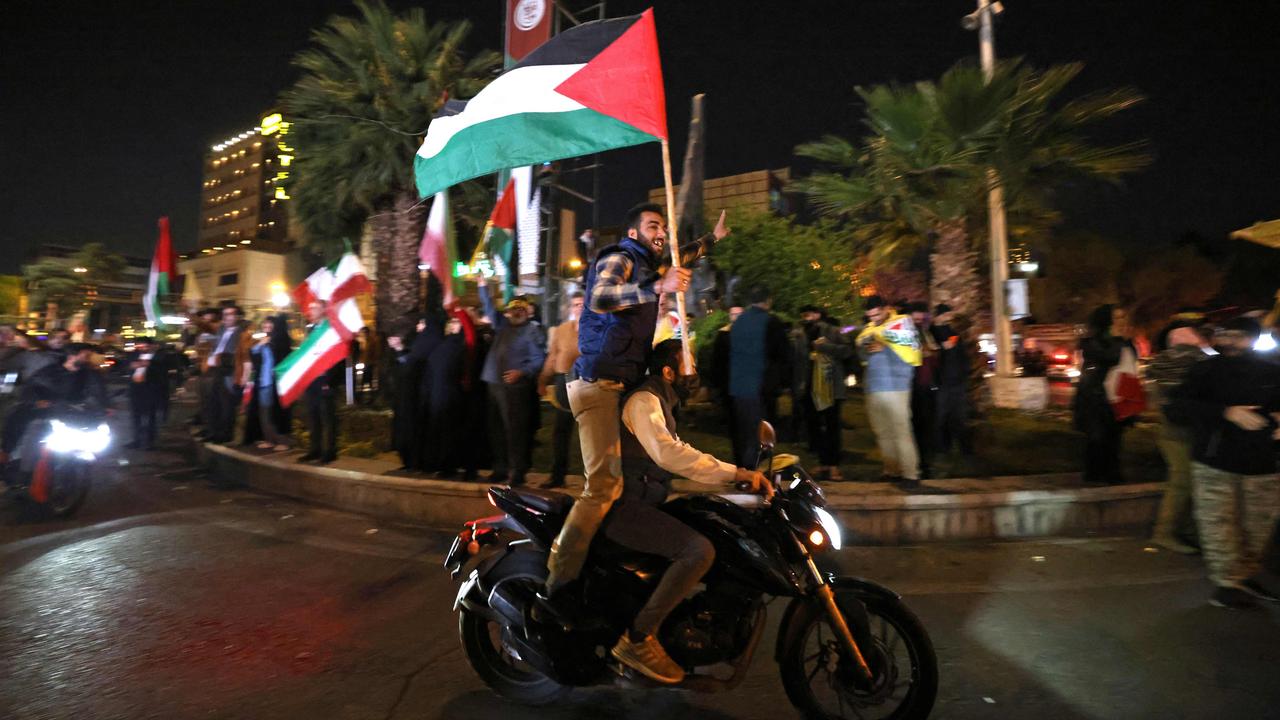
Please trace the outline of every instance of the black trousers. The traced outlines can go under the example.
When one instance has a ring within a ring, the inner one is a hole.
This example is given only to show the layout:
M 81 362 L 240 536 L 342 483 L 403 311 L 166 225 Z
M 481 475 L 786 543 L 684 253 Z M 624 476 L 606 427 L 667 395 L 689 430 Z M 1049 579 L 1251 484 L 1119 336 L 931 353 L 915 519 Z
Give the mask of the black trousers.
M 941 386 L 938 390 L 935 412 L 935 451 L 942 453 L 949 452 L 953 444 L 958 444 L 962 454 L 973 455 L 972 438 L 968 428 L 968 404 L 966 388 L 962 385 Z
M 1086 434 L 1085 463 L 1083 478 L 1086 483 L 1109 484 L 1119 484 L 1122 480 L 1120 457 L 1121 427 L 1116 424 L 1103 428 L 1095 428 Z
M 310 437 L 309 455 L 331 459 L 337 457 L 337 436 L 338 430 L 337 399 L 333 389 L 310 388 L 306 391 L 307 405 L 307 425 Z
M 214 369 L 212 373 L 212 384 L 210 391 L 213 410 L 213 423 L 210 429 L 211 439 L 215 442 L 227 442 L 231 440 L 233 435 L 237 408 L 241 398 L 240 387 L 233 384 L 233 378 L 232 373 Z
M 624 499 L 614 504 L 606 519 L 604 530 L 610 540 L 637 551 L 666 558 L 671 562 L 655 589 L 633 622 L 632 629 L 640 635 L 656 634 L 667 616 L 698 583 L 714 562 L 714 548 L 704 536 L 658 508 L 645 503 Z
M 562 481 L 568 473 L 568 468 L 571 445 L 571 441 L 576 438 L 576 424 L 571 411 L 557 410 L 554 416 L 554 423 L 552 432 L 553 460 L 551 474 L 552 481 Z
M 159 388 L 141 387 L 130 387 L 130 408 L 133 431 L 133 442 L 139 446 L 149 448 L 154 446 L 157 438 L 158 430 L 158 419 L 162 409 Z
M 911 397 L 912 429 L 919 456 L 920 468 L 922 472 L 929 473 L 935 453 L 937 390 L 931 387 L 913 387 Z
M 826 466 L 839 466 L 842 448 L 841 400 L 835 400 L 832 406 L 822 411 L 817 410 L 810 395 L 806 392 L 802 398 L 803 413 L 808 434 L 809 445 L 818 455 L 820 464 Z
M 522 481 L 531 464 L 532 444 L 535 427 L 533 412 L 536 406 L 536 388 L 531 380 L 524 379 L 512 384 L 502 382 L 489 384 L 489 434 L 493 455 L 494 480 Z
M 733 397 L 734 414 L 733 423 L 734 443 L 737 455 L 734 460 L 738 466 L 751 469 L 755 469 L 759 454 L 758 428 L 765 413 L 765 404 L 762 398 L 758 396 L 750 397 Z

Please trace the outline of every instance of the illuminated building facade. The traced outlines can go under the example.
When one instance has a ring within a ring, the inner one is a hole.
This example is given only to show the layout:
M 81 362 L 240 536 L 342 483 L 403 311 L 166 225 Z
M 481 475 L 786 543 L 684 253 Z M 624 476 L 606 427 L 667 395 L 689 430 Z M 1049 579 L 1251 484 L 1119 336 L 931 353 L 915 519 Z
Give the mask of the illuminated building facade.
M 294 156 L 289 141 L 290 125 L 278 112 L 264 116 L 258 125 L 212 145 L 205 156 L 198 233 L 198 251 L 203 254 L 212 254 L 226 250 L 251 247 L 256 251 L 283 252 L 289 248 L 287 203 L 289 198 L 284 186 Z

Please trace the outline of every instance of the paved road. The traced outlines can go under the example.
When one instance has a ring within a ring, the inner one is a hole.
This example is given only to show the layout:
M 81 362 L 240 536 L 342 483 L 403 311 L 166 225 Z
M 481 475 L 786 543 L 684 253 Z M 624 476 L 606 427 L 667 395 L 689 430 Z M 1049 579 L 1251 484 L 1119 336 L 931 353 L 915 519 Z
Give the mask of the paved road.
M 185 460 L 173 435 L 158 453 L 127 453 L 108 470 L 76 521 L 41 524 L 25 522 L 8 506 L 0 512 L 0 718 L 143 718 L 332 719 L 487 718 L 769 720 L 792 717 L 768 651 L 760 653 L 747 681 L 733 694 L 696 696 L 672 691 L 641 693 L 607 689 L 578 693 L 563 705 L 538 711 L 509 705 L 490 694 L 463 663 L 449 606 L 455 589 L 438 563 L 449 536 L 237 490 L 215 489 Z M 943 668 L 937 718 L 1265 718 L 1280 714 L 1280 684 L 1274 681 L 1280 650 L 1280 611 L 1234 613 L 1205 606 L 1207 587 L 1197 560 L 1146 551 L 1138 540 L 1102 540 L 847 550 L 839 564 L 904 592 L 933 634 Z

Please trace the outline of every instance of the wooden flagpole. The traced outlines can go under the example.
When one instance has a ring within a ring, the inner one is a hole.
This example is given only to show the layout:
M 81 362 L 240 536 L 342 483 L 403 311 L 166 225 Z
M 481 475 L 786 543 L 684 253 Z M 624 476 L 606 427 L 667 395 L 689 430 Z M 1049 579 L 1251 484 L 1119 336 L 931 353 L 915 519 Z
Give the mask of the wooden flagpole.
M 678 270 L 681 266 L 678 232 L 679 227 L 675 203 L 669 142 L 664 138 L 661 142 L 668 221 L 668 242 L 672 257 L 672 268 Z M 682 374 L 690 375 L 695 372 L 689 343 L 690 335 L 686 314 L 685 295 L 683 291 L 676 292 L 677 308 L 681 331 L 682 355 Z

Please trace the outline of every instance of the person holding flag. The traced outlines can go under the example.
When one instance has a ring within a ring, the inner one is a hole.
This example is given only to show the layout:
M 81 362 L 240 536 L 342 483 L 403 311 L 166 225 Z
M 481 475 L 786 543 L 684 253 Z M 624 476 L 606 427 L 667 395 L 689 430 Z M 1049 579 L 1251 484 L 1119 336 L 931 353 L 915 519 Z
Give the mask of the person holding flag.
M 585 487 L 552 547 L 548 565 L 547 597 L 553 607 L 561 603 L 562 590 L 578 576 L 590 544 L 605 515 L 622 490 L 619 420 L 622 394 L 638 385 L 644 378 L 657 324 L 658 298 L 662 293 L 686 291 L 692 272 L 686 267 L 730 233 L 723 211 L 712 233 L 680 247 L 681 267 L 671 268 L 662 206 L 648 202 L 632 208 L 624 218 L 625 237 L 618 244 L 602 249 L 585 277 L 586 304 L 579 322 L 579 357 L 573 366 L 567 387 L 570 405 L 578 425 L 585 476 Z
M 919 457 L 912 429 L 910 399 L 915 370 L 922 362 L 919 338 L 910 316 L 899 314 L 876 294 L 865 299 L 865 309 L 870 321 L 857 337 L 856 345 L 866 365 L 864 378 L 868 418 L 884 461 L 884 479 L 892 482 L 903 481 L 919 481 Z

